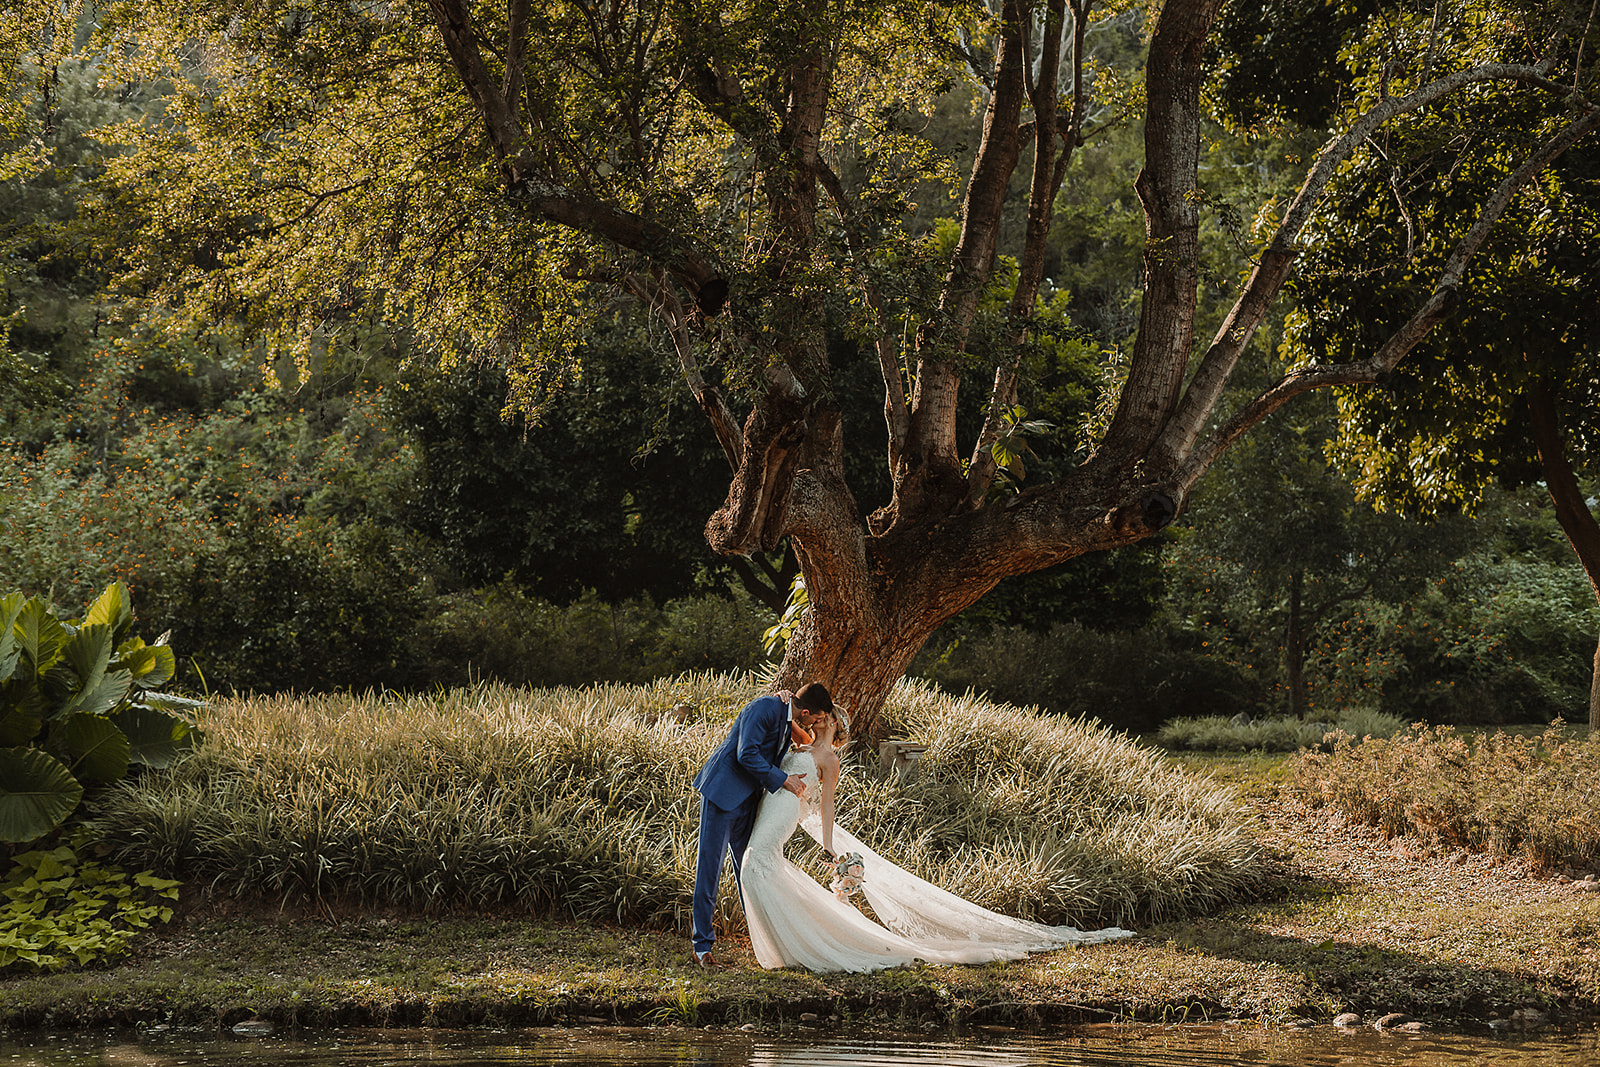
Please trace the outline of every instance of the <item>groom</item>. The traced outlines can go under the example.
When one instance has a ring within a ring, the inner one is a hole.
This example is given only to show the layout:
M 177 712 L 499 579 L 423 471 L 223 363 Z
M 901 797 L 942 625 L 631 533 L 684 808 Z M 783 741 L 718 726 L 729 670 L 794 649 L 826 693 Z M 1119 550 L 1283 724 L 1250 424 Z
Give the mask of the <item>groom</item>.
M 717 966 L 711 952 L 715 937 L 713 919 L 724 854 L 731 849 L 736 880 L 740 875 L 740 868 L 762 794 L 787 789 L 804 799 L 806 787 L 803 775 L 786 775 L 779 767 L 790 743 L 792 724 L 810 731 L 833 709 L 831 695 L 821 682 L 806 683 L 786 702 L 787 694 L 762 696 L 744 706 L 725 740 L 702 768 L 692 783 L 702 793 L 696 875 L 693 903 L 693 947 L 696 960 L 703 967 Z

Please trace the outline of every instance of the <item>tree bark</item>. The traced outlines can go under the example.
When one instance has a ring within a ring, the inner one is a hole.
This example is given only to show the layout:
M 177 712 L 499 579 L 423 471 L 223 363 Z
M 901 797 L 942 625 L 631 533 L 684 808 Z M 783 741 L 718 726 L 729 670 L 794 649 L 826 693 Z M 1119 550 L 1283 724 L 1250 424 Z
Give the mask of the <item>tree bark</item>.
M 1589 507 L 1567 456 L 1558 418 L 1554 388 L 1548 378 L 1537 377 L 1527 387 L 1527 400 L 1537 452 L 1559 524 L 1573 548 L 1600 603 L 1600 524 Z M 1589 723 L 1592 731 L 1600 722 L 1600 642 L 1597 647 L 1592 669 L 1589 702 Z

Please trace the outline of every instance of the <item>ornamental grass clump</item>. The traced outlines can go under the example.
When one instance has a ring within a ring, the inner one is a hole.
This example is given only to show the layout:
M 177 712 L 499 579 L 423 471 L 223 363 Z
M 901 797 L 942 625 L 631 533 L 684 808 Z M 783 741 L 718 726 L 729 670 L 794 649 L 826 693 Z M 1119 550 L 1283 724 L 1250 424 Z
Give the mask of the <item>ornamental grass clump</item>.
M 1495 731 L 1466 736 L 1449 726 L 1417 726 L 1409 736 L 1360 742 L 1346 734 L 1335 735 L 1332 751 L 1302 754 L 1291 788 L 1311 804 L 1332 806 L 1392 837 L 1411 834 L 1438 845 L 1527 860 L 1541 869 L 1566 866 L 1589 869 L 1600 865 L 1600 737 L 1572 738 L 1558 721 L 1536 738 Z
M 1084 926 L 1132 925 L 1203 912 L 1252 893 L 1260 873 L 1252 822 L 1235 791 L 1172 766 L 1157 753 L 1091 720 L 1061 718 L 967 696 L 953 697 L 925 684 L 907 681 L 896 688 L 883 712 L 893 731 L 928 745 L 915 775 L 903 783 L 888 778 L 855 788 L 842 804 L 840 818 L 881 852 L 915 872 L 987 907 L 1039 921 Z
M 693 882 L 699 803 L 690 781 L 762 682 L 749 676 L 701 674 L 636 686 L 525 690 L 487 685 L 427 695 L 280 696 L 219 701 L 206 717 L 205 743 L 181 765 L 122 785 L 99 801 L 96 824 L 119 858 L 247 896 L 364 902 L 431 910 L 509 906 L 537 914 L 673 928 L 686 924 Z M 877 777 L 876 751 L 863 744 L 847 755 L 839 819 L 881 851 L 926 878 L 1000 910 L 1043 921 L 1122 925 L 1201 910 L 1248 891 L 1256 874 L 1256 846 L 1240 803 L 1230 790 L 1172 769 L 1160 757 L 1105 729 L 901 683 L 884 713 L 900 732 L 929 746 L 920 770 L 906 780 Z M 718 900 L 723 930 L 739 929 L 743 920 L 730 878 Z M 799 834 L 791 848 L 805 868 L 822 877 L 820 853 Z

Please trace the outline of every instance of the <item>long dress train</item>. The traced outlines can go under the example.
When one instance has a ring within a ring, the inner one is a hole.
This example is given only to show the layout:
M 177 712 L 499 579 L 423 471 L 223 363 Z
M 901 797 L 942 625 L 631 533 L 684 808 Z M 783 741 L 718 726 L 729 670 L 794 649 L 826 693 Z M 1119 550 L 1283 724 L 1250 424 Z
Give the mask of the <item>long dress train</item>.
M 817 798 L 805 806 L 792 792 L 781 790 L 763 797 L 742 866 L 740 888 L 755 956 L 765 969 L 796 965 L 815 972 L 868 971 L 923 961 L 934 964 L 977 963 L 1020 958 L 1032 952 L 1134 936 L 1132 931 L 1114 928 L 1085 932 L 1069 926 L 1049 926 L 1002 915 L 967 901 L 892 864 L 834 822 L 835 852 L 858 852 L 865 858 L 866 878 L 862 888 L 873 910 L 889 927 L 875 923 L 850 904 L 845 903 L 784 857 L 783 848 L 799 822 L 820 842 L 821 824 Z M 782 770 L 818 781 L 815 760 L 809 751 L 795 750 L 783 760 Z

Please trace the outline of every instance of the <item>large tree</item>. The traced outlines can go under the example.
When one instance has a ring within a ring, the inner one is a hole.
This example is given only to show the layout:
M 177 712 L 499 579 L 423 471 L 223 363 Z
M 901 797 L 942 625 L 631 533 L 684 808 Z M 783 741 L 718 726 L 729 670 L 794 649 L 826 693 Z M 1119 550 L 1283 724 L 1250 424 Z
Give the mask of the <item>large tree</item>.
M 1562 156 L 1507 210 L 1504 223 L 1475 257 L 1457 307 L 1378 388 L 1340 393 L 1340 434 L 1330 450 L 1351 471 L 1362 494 L 1396 513 L 1424 515 L 1476 507 L 1489 485 L 1537 486 L 1548 494 L 1555 517 L 1600 600 L 1600 525 L 1591 506 L 1600 433 L 1600 182 L 1600 155 L 1589 142 Z M 1506 148 L 1549 116 L 1527 114 L 1528 102 L 1511 97 L 1494 100 L 1494 109 L 1455 110 L 1426 125 L 1406 121 L 1357 154 L 1334 185 L 1318 242 L 1296 287 L 1302 308 L 1291 320 L 1289 345 L 1329 359 L 1404 319 L 1421 279 L 1437 269 L 1461 235 L 1463 208 L 1488 196 L 1516 159 Z M 1588 720 L 1600 724 L 1600 653 L 1597 646 L 1591 673 Z M 1371 225 L 1374 202 L 1391 204 L 1389 225 Z
M 153 0 L 115 8 L 103 27 L 123 77 L 172 79 L 165 121 L 130 130 L 96 219 L 122 222 L 105 247 L 127 267 L 125 281 L 182 310 L 310 351 L 345 322 L 379 316 L 446 360 L 475 350 L 503 357 L 524 406 L 558 402 L 576 336 L 620 294 L 645 305 L 734 471 L 724 503 L 705 524 L 711 548 L 727 555 L 769 550 L 791 538 L 812 604 L 788 646 L 779 681 L 825 678 L 867 723 L 928 634 L 1006 578 L 1147 537 L 1173 520 L 1196 481 L 1234 439 L 1299 392 L 1383 378 L 1454 304 L 1464 267 L 1508 203 L 1569 146 L 1600 126 L 1583 14 L 1564 5 L 1459 1 L 1396 6 L 1341 26 L 1344 100 L 1337 126 L 1290 202 L 1257 211 L 1252 265 L 1209 343 L 1198 335 L 1206 49 L 1223 0 L 1170 0 L 1144 13 L 1149 46 L 1140 84 L 1126 85 L 1091 63 L 1092 23 L 1125 12 L 1096 0 L 994 0 L 989 7 L 967 3 L 675 0 L 435 0 L 411 2 Z M 1221 411 L 1233 371 L 1293 267 L 1330 178 L 1389 122 L 1446 105 L 1468 107 L 1485 86 L 1505 84 L 1552 104 L 1506 151 L 1516 157 L 1398 327 L 1336 363 L 1298 367 L 1240 406 Z M 1066 169 L 1105 123 L 1142 120 L 1145 158 L 1133 182 L 1146 227 L 1139 324 L 1076 466 L 1047 481 L 1002 484 L 1020 368 L 1035 335 L 1053 218 Z M 854 336 L 880 372 L 890 499 L 866 515 L 848 483 L 830 330 Z M 956 77 L 979 88 L 953 241 L 906 228 L 945 164 L 921 135 L 923 116 Z M 978 431 L 959 435 L 956 404 L 964 386 L 985 391 Z M 1016 255 L 1002 310 L 992 312 L 1001 250 Z M 1025 213 L 1008 205 L 1012 181 L 1026 188 Z

